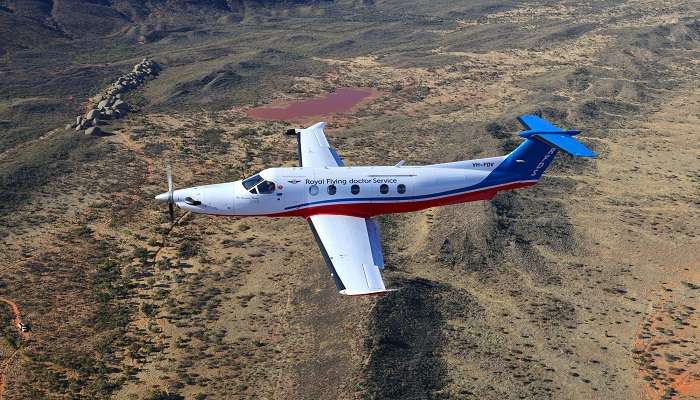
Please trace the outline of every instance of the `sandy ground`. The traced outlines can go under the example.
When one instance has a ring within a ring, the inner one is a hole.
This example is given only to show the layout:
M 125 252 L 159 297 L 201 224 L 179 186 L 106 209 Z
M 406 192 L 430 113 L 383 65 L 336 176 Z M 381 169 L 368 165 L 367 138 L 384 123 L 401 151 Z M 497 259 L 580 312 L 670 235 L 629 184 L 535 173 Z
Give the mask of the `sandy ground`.
M 382 375 L 395 378 L 394 387 L 408 386 L 433 374 L 439 376 L 437 387 L 419 395 L 460 398 L 698 398 L 698 262 L 698 111 L 700 94 L 696 86 L 686 84 L 674 90 L 653 92 L 660 105 L 638 116 L 600 114 L 589 121 L 623 121 L 609 126 L 583 126 L 585 141 L 602 154 L 597 160 L 579 164 L 562 156 L 536 188 L 496 200 L 431 210 L 382 219 L 388 283 L 406 288 L 391 299 L 348 299 L 338 296 L 303 219 L 215 218 L 178 213 L 178 223 L 170 230 L 163 209 L 151 199 L 166 188 L 164 165 L 172 164 L 176 187 L 236 179 L 268 166 L 296 164 L 295 144 L 282 135 L 288 124 L 245 119 L 246 105 L 219 112 L 135 113 L 115 135 L 99 139 L 114 147 L 110 155 L 87 170 L 75 171 L 18 209 L 27 218 L 3 240 L 3 274 L 31 277 L 38 262 L 56 253 L 77 254 L 83 244 L 70 241 L 71 232 L 87 225 L 91 238 L 117 243 L 133 289 L 128 300 L 134 311 L 127 330 L 134 344 L 120 350 L 112 377 L 125 379 L 114 398 L 138 399 L 152 389 L 169 389 L 191 398 L 200 393 L 213 398 L 380 398 Z M 573 105 L 585 95 L 595 100 L 621 99 L 642 107 L 631 87 L 650 84 L 646 79 L 612 73 L 595 76 L 584 90 L 576 90 L 554 79 L 577 69 L 612 70 L 601 59 L 617 41 L 616 36 L 594 31 L 546 48 L 475 52 L 451 51 L 437 44 L 433 53 L 458 59 L 441 68 L 395 67 L 374 56 L 318 59 L 333 67 L 327 75 L 297 79 L 295 94 L 278 93 L 276 100 L 315 96 L 329 86 L 372 87 L 383 93 L 346 114 L 325 116 L 328 138 L 348 164 L 393 164 L 402 158 L 414 163 L 446 161 L 503 153 L 502 143 L 485 131 L 491 121 L 507 123 L 537 102 L 532 86 L 560 100 L 554 103 L 572 119 L 581 113 Z M 443 35 L 459 34 L 461 27 L 507 21 L 527 25 L 540 18 L 598 20 L 569 5 L 525 7 L 491 14 L 485 21 L 463 23 Z M 643 26 L 678 22 L 679 12 L 671 7 L 659 10 L 648 1 L 611 8 L 621 25 Z M 52 343 L 47 312 L 81 329 L 65 297 L 59 290 L 46 311 L 24 310 L 37 325 L 30 351 Z M 22 374 L 32 361 L 14 357 L 7 398 L 21 398 Z M 197 140 L 205 129 L 220 128 L 220 143 L 213 146 Z M 437 338 L 427 348 L 415 332 Z M 629 17 L 629 6 L 645 10 L 645 16 Z M 404 358 L 386 356 L 395 347 Z M 693 64 L 670 66 L 692 70 Z M 188 243 L 197 250 L 187 255 Z M 142 260 L 135 251 L 146 250 Z

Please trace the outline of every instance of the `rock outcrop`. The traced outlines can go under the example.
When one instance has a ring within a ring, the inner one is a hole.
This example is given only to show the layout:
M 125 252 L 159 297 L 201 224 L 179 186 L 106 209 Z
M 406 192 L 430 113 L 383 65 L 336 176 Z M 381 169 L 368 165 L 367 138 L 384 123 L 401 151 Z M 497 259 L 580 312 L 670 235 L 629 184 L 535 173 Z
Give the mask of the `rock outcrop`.
M 107 88 L 104 92 L 97 95 L 90 99 L 91 108 L 83 115 L 77 116 L 75 122 L 66 126 L 66 129 L 74 129 L 78 131 L 86 130 L 85 134 L 98 134 L 102 131 L 96 126 L 105 124 L 107 121 L 124 117 L 128 113 L 131 108 L 127 102 L 123 100 L 124 95 L 137 88 L 149 80 L 156 78 L 161 69 L 159 65 L 153 61 L 146 58 L 133 67 L 132 71 L 120 77 Z M 93 127 L 97 129 L 88 129 Z
M 84 135 L 93 135 L 97 136 L 101 134 L 102 134 L 102 130 L 99 127 L 95 126 L 93 127 L 87 128 L 84 133 L 86 134 Z

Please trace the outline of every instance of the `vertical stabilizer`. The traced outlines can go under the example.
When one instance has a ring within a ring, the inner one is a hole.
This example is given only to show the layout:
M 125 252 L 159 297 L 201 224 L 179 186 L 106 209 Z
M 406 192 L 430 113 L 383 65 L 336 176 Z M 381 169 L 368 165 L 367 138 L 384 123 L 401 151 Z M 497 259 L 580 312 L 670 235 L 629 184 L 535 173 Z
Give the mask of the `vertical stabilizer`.
M 539 117 L 532 115 L 525 115 L 517 118 L 526 129 L 518 134 L 527 140 L 510 153 L 494 172 L 507 176 L 515 176 L 515 180 L 538 180 L 550 164 L 556 154 L 560 150 L 574 157 L 595 157 L 597 154 L 572 137 L 581 131 L 571 130 L 566 131 Z

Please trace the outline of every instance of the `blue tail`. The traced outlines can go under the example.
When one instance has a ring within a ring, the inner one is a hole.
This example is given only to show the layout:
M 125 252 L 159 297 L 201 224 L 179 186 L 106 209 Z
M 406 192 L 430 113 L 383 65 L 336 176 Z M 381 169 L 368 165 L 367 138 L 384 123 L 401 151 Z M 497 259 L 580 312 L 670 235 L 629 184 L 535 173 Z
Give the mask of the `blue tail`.
M 520 132 L 519 136 L 526 138 L 524 142 L 508 155 L 504 161 L 500 164 L 494 172 L 499 172 L 516 180 L 538 180 L 554 158 L 559 149 L 574 157 L 595 157 L 597 154 L 572 137 L 581 132 L 577 130 L 565 131 L 539 117 L 532 115 L 525 115 L 518 117 L 519 122 L 527 129 Z

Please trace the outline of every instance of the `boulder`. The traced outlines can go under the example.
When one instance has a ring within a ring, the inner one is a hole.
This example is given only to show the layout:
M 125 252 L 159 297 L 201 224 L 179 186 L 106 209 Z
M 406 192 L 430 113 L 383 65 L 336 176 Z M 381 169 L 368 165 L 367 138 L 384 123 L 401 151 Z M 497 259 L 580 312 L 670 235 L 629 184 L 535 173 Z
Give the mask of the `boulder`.
M 83 117 L 84 116 L 80 115 L 76 117 L 76 121 L 75 124 L 78 125 L 80 124 L 83 118 Z
M 93 126 L 95 127 L 91 127 L 85 130 L 85 135 L 99 135 L 103 132 L 102 131 L 99 127 Z
M 101 101 L 100 101 L 97 107 L 98 110 L 103 110 L 109 105 L 109 101 L 106 99 Z
M 129 108 L 128 104 L 122 100 L 121 99 L 114 101 L 113 108 L 117 111 L 118 111 L 123 114 L 127 112 Z
M 93 109 L 87 112 L 85 117 L 87 120 L 91 120 L 95 118 L 99 115 L 100 111 L 97 109 Z

